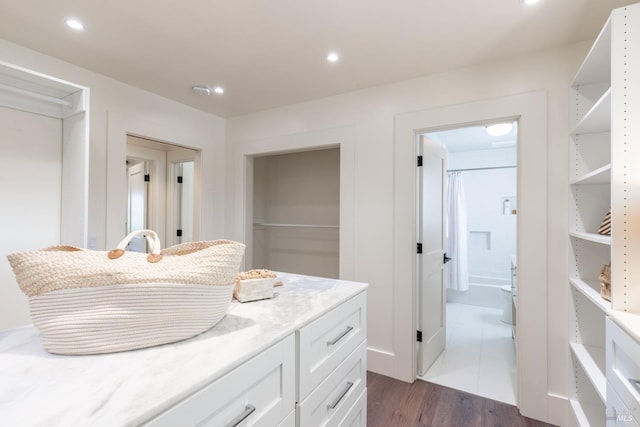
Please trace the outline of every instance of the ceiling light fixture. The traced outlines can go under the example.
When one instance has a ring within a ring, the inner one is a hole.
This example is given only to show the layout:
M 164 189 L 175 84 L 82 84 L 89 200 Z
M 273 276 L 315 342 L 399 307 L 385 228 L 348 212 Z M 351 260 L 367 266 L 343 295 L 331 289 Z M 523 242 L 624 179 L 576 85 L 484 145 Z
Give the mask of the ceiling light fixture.
M 196 85 L 192 86 L 192 91 L 196 94 L 202 96 L 209 96 L 211 93 L 211 89 L 205 86 L 199 85 Z
M 532 5 L 539 2 L 539 0 L 522 0 L 522 3 L 525 5 Z
M 223 94 L 225 92 L 223 87 L 218 86 L 214 88 L 214 92 L 219 95 Z
M 66 25 L 71 28 L 78 31 L 86 29 L 85 28 L 85 26 L 79 21 L 75 19 L 70 18 L 65 20 Z
M 328 54 L 326 58 L 327 60 L 328 61 L 333 63 L 337 62 L 340 58 L 340 57 L 337 53 L 333 52 L 332 52 Z
M 494 136 L 503 136 L 507 134 L 511 131 L 513 127 L 513 123 L 495 123 L 497 124 L 487 125 L 486 127 L 486 131 L 489 135 Z

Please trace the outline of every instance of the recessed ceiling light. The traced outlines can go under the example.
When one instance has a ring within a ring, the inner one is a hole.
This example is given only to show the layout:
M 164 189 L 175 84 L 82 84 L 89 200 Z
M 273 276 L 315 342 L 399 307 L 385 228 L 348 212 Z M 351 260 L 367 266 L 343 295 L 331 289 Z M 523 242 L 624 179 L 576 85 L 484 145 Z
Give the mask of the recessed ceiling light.
M 340 58 L 338 54 L 334 52 L 332 52 L 328 54 L 326 58 L 328 62 L 337 62 Z
M 79 21 L 75 19 L 66 19 L 65 21 L 66 25 L 75 30 L 84 30 L 85 28 L 85 26 Z
M 205 86 L 199 85 L 194 85 L 193 87 L 192 85 L 192 90 L 195 94 L 203 96 L 209 96 L 211 93 L 211 89 Z
M 214 88 L 214 91 L 215 93 L 220 95 L 224 93 L 224 88 L 223 88 L 219 86 L 218 86 Z
M 539 0 L 522 0 L 522 3 L 526 5 L 531 5 L 539 2 Z
M 513 127 L 513 123 L 498 123 L 486 126 L 486 131 L 489 135 L 494 136 L 503 136 L 507 134 L 511 131 Z

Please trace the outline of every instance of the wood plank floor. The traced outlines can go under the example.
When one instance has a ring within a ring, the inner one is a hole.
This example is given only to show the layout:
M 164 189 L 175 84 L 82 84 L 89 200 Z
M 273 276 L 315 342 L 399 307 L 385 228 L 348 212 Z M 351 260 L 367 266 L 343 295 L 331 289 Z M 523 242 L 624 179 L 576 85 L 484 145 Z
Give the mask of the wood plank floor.
M 368 371 L 367 380 L 368 393 L 367 427 L 413 427 L 418 426 L 441 427 L 543 427 L 552 425 L 520 416 L 515 406 L 474 395 L 446 387 L 418 380 L 411 384 Z

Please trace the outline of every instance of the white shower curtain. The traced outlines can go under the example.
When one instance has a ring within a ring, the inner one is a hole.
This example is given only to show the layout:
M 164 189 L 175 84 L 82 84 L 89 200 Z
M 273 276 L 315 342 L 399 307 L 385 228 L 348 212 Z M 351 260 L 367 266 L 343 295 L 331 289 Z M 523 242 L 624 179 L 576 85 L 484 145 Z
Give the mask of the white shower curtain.
M 467 291 L 469 287 L 468 260 L 467 251 L 467 220 L 466 205 L 463 182 L 462 172 L 449 172 L 446 199 L 446 240 L 445 245 L 447 256 L 453 259 L 447 265 L 445 272 L 447 279 L 447 288 L 459 291 Z

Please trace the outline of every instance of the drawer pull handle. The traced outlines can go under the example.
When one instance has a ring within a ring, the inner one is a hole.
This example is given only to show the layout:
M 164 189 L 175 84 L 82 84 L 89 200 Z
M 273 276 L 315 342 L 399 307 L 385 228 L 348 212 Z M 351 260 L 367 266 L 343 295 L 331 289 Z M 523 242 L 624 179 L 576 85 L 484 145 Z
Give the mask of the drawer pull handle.
M 348 326 L 340 335 L 329 341 L 327 341 L 327 345 L 330 346 L 332 346 L 339 342 L 342 338 L 346 336 L 353 328 L 352 326 Z
M 256 407 L 250 404 L 245 405 L 245 410 L 228 424 L 227 427 L 235 427 L 242 423 L 245 419 L 249 417 L 256 409 Z
M 345 396 L 347 394 L 354 384 L 353 382 L 348 382 L 346 386 L 339 396 L 331 403 L 327 405 L 327 409 L 331 410 L 337 407 L 337 406 L 340 402 Z

